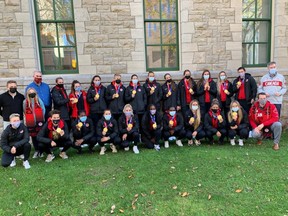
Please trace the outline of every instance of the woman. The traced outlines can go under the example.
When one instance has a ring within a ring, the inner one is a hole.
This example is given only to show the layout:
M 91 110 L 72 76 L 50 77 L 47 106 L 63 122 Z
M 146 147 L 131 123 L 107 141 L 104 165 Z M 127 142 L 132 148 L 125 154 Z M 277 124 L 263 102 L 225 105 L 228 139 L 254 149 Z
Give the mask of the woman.
M 71 117 L 73 121 L 77 119 L 79 110 L 85 110 L 87 116 L 88 114 L 89 116 L 89 106 L 87 102 L 87 95 L 86 91 L 82 90 L 81 84 L 79 81 L 75 80 L 74 80 L 71 85 L 71 91 L 69 95 L 70 102 L 69 103 L 71 111 Z
M 90 88 L 88 90 L 87 97 L 87 101 L 90 105 L 90 118 L 92 119 L 93 123 L 96 127 L 99 120 L 102 116 L 104 111 L 107 107 L 105 98 L 106 88 L 101 83 L 101 78 L 99 75 L 95 75 L 92 79 Z
M 205 114 L 204 123 L 204 127 L 206 132 L 206 136 L 209 140 L 211 142 L 214 144 L 213 136 L 215 135 L 219 138 L 218 143 L 222 145 L 227 132 L 226 129 L 226 123 L 225 119 L 224 112 L 221 112 L 220 105 L 217 99 L 214 99 L 211 104 L 211 107 L 209 111 Z
M 189 108 L 189 105 L 192 100 L 196 98 L 197 94 L 197 88 L 196 84 L 194 80 L 191 76 L 191 72 L 189 70 L 185 70 L 183 74 L 184 77 L 183 78 L 178 84 L 178 90 L 177 95 L 178 93 L 177 100 L 177 110 L 180 110 L 181 108 L 182 115 L 185 116 L 186 112 Z
M 104 155 L 106 150 L 105 146 L 105 143 L 110 143 L 110 147 L 113 153 L 117 153 L 117 149 L 116 146 L 120 144 L 121 141 L 118 134 L 118 130 L 117 121 L 112 117 L 111 112 L 108 108 L 104 112 L 102 117 L 98 122 L 96 130 L 98 144 L 101 146 L 100 155 Z
M 131 141 L 133 141 L 133 151 L 135 154 L 139 154 L 138 146 L 139 140 L 139 125 L 137 115 L 134 115 L 132 106 L 130 104 L 126 104 L 123 109 L 123 113 L 119 119 L 118 122 L 119 129 L 121 141 L 121 145 L 124 149 L 125 151 L 129 151 L 129 146 Z
M 195 144 L 195 145 L 199 146 L 201 144 L 200 140 L 205 137 L 205 132 L 203 129 L 203 125 L 201 119 L 201 115 L 199 103 L 197 100 L 192 100 L 189 105 L 190 109 L 186 112 L 185 119 L 184 118 L 186 133 L 186 137 L 188 140 L 188 145 L 193 145 L 193 139 Z
M 218 76 L 217 83 L 217 97 L 220 102 L 221 108 L 224 111 L 226 118 L 229 111 L 229 107 L 231 103 L 231 98 L 233 95 L 233 86 L 231 82 L 227 80 L 227 75 L 225 71 L 221 71 Z
M 28 128 L 29 134 L 31 137 L 35 152 L 32 158 L 43 157 L 42 153 L 39 148 L 39 144 L 37 140 L 37 135 L 38 133 L 41 129 L 45 121 L 45 106 L 41 99 L 39 97 L 35 89 L 33 88 L 28 88 L 26 94 L 26 98 L 23 102 L 23 106 L 25 123 L 26 127 Z
M 166 112 L 168 111 L 171 106 L 176 107 L 177 105 L 177 85 L 172 79 L 171 75 L 168 73 L 167 72 L 164 76 L 165 82 L 162 86 L 163 98 L 163 111 Z
M 217 89 L 216 84 L 211 77 L 210 71 L 208 70 L 204 70 L 202 74 L 202 78 L 198 81 L 197 86 L 198 100 L 199 100 L 202 117 L 203 119 L 205 112 L 206 114 L 209 110 L 210 109 L 212 100 L 217 97 Z
M 235 144 L 235 138 L 237 134 L 239 137 L 239 146 L 243 146 L 244 144 L 243 139 L 247 139 L 248 138 L 249 130 L 249 126 L 248 117 L 246 111 L 243 109 L 238 101 L 232 101 L 230 105 L 230 110 L 228 113 L 228 124 L 229 126 L 228 135 L 230 139 L 230 144 L 234 146 Z
M 142 119 L 142 127 L 143 131 L 142 136 L 142 140 L 148 149 L 152 149 L 155 148 L 155 150 L 159 151 L 160 149 L 159 140 L 160 142 L 162 131 L 162 116 L 158 110 L 157 112 L 156 106 L 152 104 L 150 105 L 149 105 L 147 110 Z
M 183 145 L 181 139 L 185 137 L 184 122 L 181 113 L 176 113 L 176 111 L 175 107 L 170 107 L 168 111 L 163 117 L 163 130 L 164 146 L 165 148 L 169 148 L 169 141 L 176 140 L 176 144 L 180 147 L 184 146 Z

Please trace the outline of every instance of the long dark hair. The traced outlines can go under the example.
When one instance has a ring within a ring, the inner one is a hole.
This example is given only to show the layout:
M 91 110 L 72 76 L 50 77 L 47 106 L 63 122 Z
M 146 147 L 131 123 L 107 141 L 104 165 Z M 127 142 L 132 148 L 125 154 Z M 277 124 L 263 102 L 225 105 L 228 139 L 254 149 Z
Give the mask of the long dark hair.
M 77 84 L 77 83 L 81 85 L 81 83 L 77 80 L 73 80 L 73 82 L 71 84 L 71 89 L 70 94 L 75 94 L 75 88 L 74 90 L 75 84 Z
M 204 77 L 203 77 L 205 72 L 208 72 L 209 74 L 209 78 L 211 78 L 211 74 L 209 70 L 207 69 L 205 69 L 202 73 L 202 75 L 200 79 L 197 84 L 198 89 L 204 82 Z

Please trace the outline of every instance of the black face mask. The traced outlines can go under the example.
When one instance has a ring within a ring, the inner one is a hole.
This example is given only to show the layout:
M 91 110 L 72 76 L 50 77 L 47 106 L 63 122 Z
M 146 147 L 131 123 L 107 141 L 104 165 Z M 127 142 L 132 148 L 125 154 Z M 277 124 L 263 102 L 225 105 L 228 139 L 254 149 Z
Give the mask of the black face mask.
M 27 95 L 31 98 L 34 98 L 36 95 L 36 93 L 31 93 Z
M 190 75 L 186 75 L 185 77 L 186 79 L 190 79 L 191 76 Z
M 53 124 L 57 125 L 58 123 L 59 125 L 60 119 L 56 120 L 52 120 Z
M 115 82 L 118 84 L 122 83 L 121 82 L 121 80 L 117 79 Z
M 218 109 L 211 109 L 213 113 L 217 113 L 218 111 Z
M 167 82 L 170 83 L 172 82 L 172 79 L 168 79 Z
M 56 85 L 60 88 L 63 88 L 64 86 L 64 84 L 58 84 Z
M 18 88 L 14 88 L 12 87 L 8 90 L 12 93 L 16 93 L 17 89 Z

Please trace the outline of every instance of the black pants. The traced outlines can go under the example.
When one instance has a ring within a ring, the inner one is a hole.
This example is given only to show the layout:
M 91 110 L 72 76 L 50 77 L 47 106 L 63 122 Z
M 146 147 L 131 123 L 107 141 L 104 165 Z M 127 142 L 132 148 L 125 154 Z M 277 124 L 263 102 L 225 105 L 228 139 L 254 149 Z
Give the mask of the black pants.
M 281 105 L 283 104 L 274 104 L 276 106 L 278 113 L 280 119 L 281 111 Z
M 104 143 L 111 143 L 116 146 L 119 145 L 120 145 L 121 141 L 121 139 L 117 136 L 116 135 L 113 139 L 109 139 L 109 140 L 105 142 L 101 142 L 101 138 L 103 137 L 97 137 L 97 141 L 100 146 L 102 147 L 106 144 Z
M 210 101 L 209 103 L 203 102 L 205 103 L 201 103 L 200 106 L 201 115 L 201 119 L 204 119 L 205 114 L 210 110 L 211 105 Z
M 226 107 L 226 101 L 221 101 L 221 110 L 224 111 L 225 117 L 227 120 L 227 115 L 230 109 L 228 108 L 230 107 Z
M 16 155 L 17 156 L 24 154 L 24 161 L 28 160 L 30 155 L 31 147 L 30 143 L 26 143 L 20 147 L 16 148 L 16 152 L 15 154 L 4 152 L 3 152 L 2 156 L 2 160 L 1 162 L 3 167 L 8 167 L 11 163 Z
M 239 100 L 238 101 L 242 107 L 247 113 L 249 116 L 249 112 L 251 107 L 251 103 L 248 103 L 246 99 L 243 100 L 241 99 Z
M 98 121 L 102 118 L 103 114 L 102 112 L 102 114 L 98 113 L 90 113 L 89 117 L 92 119 L 94 127 L 96 128 L 97 126 Z
M 206 134 L 205 134 L 204 130 L 200 130 L 197 134 L 195 138 L 197 140 L 203 139 L 204 138 Z M 187 131 L 186 129 L 186 138 L 189 140 L 193 139 L 192 138 L 192 134 L 194 131 L 188 129 Z
M 187 110 L 191 109 L 189 108 L 189 104 L 185 105 L 184 108 L 182 105 L 181 107 L 181 112 L 184 119 L 185 117 Z M 168 112 L 169 112 L 169 111 L 168 110 Z
M 241 128 L 243 129 L 238 130 L 240 129 L 232 130 L 234 129 L 229 129 L 228 134 L 228 135 L 230 139 L 235 139 L 233 138 L 237 135 L 239 135 L 240 139 L 247 139 L 249 134 L 249 132 L 248 128 Z
M 49 117 L 49 113 L 51 110 L 51 105 L 49 106 L 45 106 L 45 121 L 47 121 L 50 116 Z
M 45 152 L 47 154 L 52 154 L 52 149 L 58 147 L 63 147 L 62 151 L 60 152 L 66 152 L 72 145 L 73 147 L 73 144 L 71 140 L 70 139 L 66 139 L 66 140 L 61 139 L 53 142 L 56 142 L 56 146 L 52 147 L 51 144 L 51 143 L 46 144 L 44 143 L 39 142 L 39 147 L 41 152 Z
M 39 143 L 36 136 L 34 137 L 35 136 L 31 137 L 33 146 L 35 150 L 35 151 L 39 151 Z
M 75 144 L 76 138 L 74 138 L 74 142 L 72 147 L 78 150 L 79 151 L 81 151 L 82 150 L 81 145 L 86 144 L 88 144 L 89 148 L 88 146 L 89 150 L 92 150 L 94 146 L 95 146 L 97 142 L 97 138 L 95 137 L 91 137 L 90 139 L 83 141 L 83 143 L 79 146 L 78 146 Z
M 217 130 L 221 133 L 221 137 L 219 138 L 219 142 L 223 142 L 225 137 L 227 133 L 226 129 L 225 128 L 223 129 L 219 129 Z M 213 136 L 217 133 L 216 132 L 214 133 L 210 131 L 206 131 L 206 137 L 210 140 L 208 141 L 212 141 L 213 140 Z
M 127 135 L 127 136 L 126 140 L 122 140 L 122 136 L 124 135 L 121 135 L 121 147 L 125 148 L 128 147 L 129 147 L 131 141 L 135 142 L 134 143 L 134 146 L 137 146 L 139 142 L 139 134 L 138 132 L 134 132 L 132 133 Z
M 171 135 L 169 131 L 163 131 L 163 135 L 164 141 L 168 141 L 169 137 L 174 136 L 178 139 L 181 139 L 185 137 L 186 133 L 184 129 L 184 128 L 178 131 L 175 131 L 173 135 Z
M 153 149 L 155 144 L 159 144 L 159 142 L 161 138 L 161 129 L 156 129 L 158 130 L 154 130 L 150 131 L 150 135 L 151 137 L 150 139 L 146 136 L 143 134 L 142 135 L 142 141 L 148 149 Z

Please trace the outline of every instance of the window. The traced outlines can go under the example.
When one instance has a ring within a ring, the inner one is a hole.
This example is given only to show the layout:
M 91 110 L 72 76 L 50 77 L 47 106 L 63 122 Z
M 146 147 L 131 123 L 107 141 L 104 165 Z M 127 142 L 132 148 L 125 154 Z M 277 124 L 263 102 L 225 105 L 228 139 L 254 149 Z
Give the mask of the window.
M 242 33 L 242 50 L 243 56 L 242 62 L 244 66 L 259 67 L 265 66 L 270 60 L 270 52 L 271 30 L 271 12 L 272 0 L 242 0 L 243 4 Z
M 78 70 L 76 44 L 75 27 L 73 9 L 73 0 L 35 0 L 36 21 L 38 36 L 40 54 L 41 66 L 42 72 L 46 74 L 67 73 L 77 73 Z
M 178 43 L 178 29 L 177 0 L 144 0 L 144 17 L 145 35 L 146 63 L 146 67 L 147 71 L 152 70 L 156 71 L 167 70 L 179 70 Z

